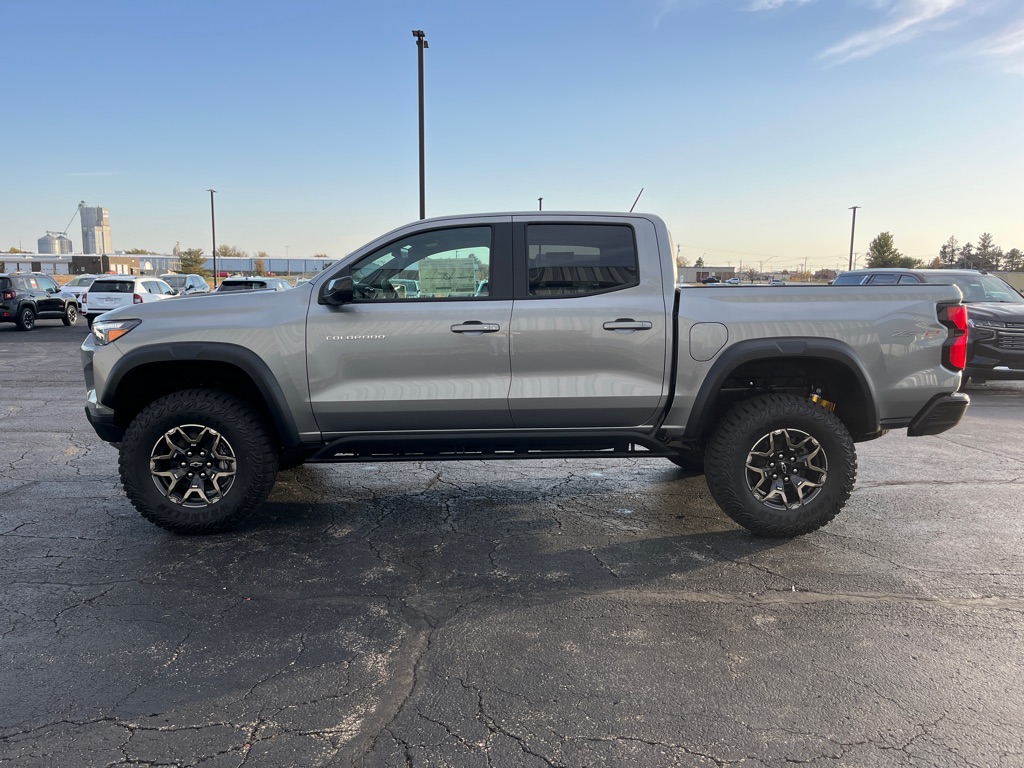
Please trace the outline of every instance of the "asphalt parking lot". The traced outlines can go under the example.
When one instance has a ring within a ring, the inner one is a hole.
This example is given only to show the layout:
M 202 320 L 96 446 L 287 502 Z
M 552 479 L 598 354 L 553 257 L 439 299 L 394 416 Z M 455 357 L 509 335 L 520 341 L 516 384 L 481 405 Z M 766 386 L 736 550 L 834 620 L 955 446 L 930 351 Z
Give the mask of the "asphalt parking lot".
M 44 321 L 28 334 L 0 324 L 0 765 L 33 766 L 790 766 L 1022 766 L 1024 753 L 1024 382 L 975 386 L 965 423 L 941 436 L 909 439 L 901 432 L 859 446 L 859 484 L 845 512 L 823 531 L 791 541 L 757 539 L 732 524 L 712 503 L 703 480 L 659 459 L 305 466 L 282 474 L 267 506 L 236 533 L 195 538 L 170 535 L 142 520 L 120 492 L 114 448 L 100 442 L 85 420 L 78 346 L 88 330 Z

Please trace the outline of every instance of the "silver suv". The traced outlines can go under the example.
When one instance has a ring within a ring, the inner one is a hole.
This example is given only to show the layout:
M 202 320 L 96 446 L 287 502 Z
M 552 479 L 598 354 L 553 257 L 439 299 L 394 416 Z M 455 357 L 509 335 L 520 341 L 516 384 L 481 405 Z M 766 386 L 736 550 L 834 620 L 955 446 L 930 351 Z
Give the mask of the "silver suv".
M 210 292 L 210 286 L 202 276 L 198 274 L 178 274 L 171 273 L 160 275 L 160 279 L 178 291 L 179 295 L 187 295 Z

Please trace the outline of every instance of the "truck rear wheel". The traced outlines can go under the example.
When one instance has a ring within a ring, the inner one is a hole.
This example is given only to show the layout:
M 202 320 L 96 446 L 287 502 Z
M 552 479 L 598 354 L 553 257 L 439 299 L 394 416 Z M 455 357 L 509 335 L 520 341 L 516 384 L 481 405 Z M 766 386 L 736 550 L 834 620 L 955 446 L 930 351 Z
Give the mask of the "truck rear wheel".
M 274 445 L 262 420 L 248 405 L 227 392 L 216 390 L 190 389 L 163 396 L 141 410 L 126 430 L 120 449 L 119 470 L 128 498 L 144 517 L 158 526 L 177 533 L 195 534 L 222 531 L 239 522 L 263 503 L 273 487 L 278 467 L 278 460 Z
M 793 395 L 765 395 L 737 404 L 718 424 L 708 444 L 705 469 L 706 479 L 713 498 L 730 518 L 757 535 L 776 537 L 792 537 L 812 532 L 829 522 L 840 512 L 852 492 L 856 474 L 856 454 L 853 441 L 846 427 L 833 413 L 810 401 Z

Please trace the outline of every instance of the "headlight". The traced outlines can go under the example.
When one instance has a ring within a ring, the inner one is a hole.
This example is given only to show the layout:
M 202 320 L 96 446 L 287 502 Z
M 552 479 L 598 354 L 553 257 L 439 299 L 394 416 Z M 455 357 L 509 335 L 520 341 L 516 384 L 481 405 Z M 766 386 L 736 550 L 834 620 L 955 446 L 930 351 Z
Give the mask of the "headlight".
M 92 333 L 96 340 L 97 345 L 102 346 L 113 342 L 120 338 L 139 325 L 141 321 L 137 319 L 113 320 L 106 321 L 98 319 L 93 324 L 92 329 Z
M 1005 327 L 1005 323 L 1003 322 L 985 319 L 973 319 L 969 322 L 973 327 L 986 328 L 1001 328 Z

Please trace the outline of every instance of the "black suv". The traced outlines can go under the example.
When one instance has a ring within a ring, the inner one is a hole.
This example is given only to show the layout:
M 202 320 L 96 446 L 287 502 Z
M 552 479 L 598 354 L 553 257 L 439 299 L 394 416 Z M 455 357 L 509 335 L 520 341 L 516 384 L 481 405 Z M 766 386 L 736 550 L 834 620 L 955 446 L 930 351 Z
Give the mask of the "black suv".
M 74 296 L 66 292 L 49 276 L 33 273 L 18 273 L 4 274 L 0 273 L 0 322 L 14 322 L 18 329 L 26 331 L 34 328 L 36 319 L 61 319 L 66 326 L 74 325 L 78 318 L 78 304 Z
M 1009 284 L 994 275 L 974 270 L 872 268 L 845 272 L 833 281 L 832 285 L 896 285 L 903 286 L 924 283 L 958 285 L 968 308 L 969 338 L 968 361 L 963 375 L 977 383 L 990 379 L 997 380 L 1024 379 L 1024 296 Z

